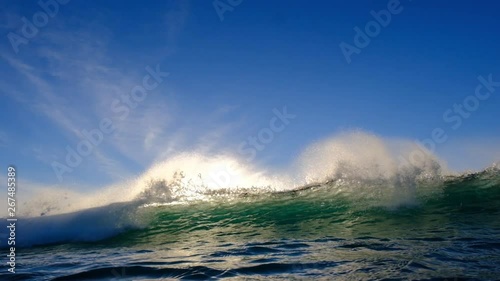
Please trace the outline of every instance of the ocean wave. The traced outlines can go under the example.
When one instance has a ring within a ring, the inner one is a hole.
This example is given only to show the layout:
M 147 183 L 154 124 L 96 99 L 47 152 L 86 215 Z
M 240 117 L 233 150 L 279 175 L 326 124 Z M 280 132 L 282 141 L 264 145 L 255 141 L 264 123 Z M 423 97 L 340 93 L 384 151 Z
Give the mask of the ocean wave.
M 312 201 L 327 197 L 332 205 L 353 202 L 356 208 L 381 208 L 395 209 L 401 207 L 409 207 L 435 200 L 441 204 L 449 206 L 456 203 L 443 199 L 445 195 L 466 205 L 479 196 L 484 200 L 499 200 L 499 166 L 494 165 L 483 171 L 452 175 L 437 157 L 409 142 L 389 142 L 372 135 L 361 132 L 351 132 L 310 145 L 291 165 L 283 169 L 257 168 L 232 155 L 212 156 L 195 153 L 182 154 L 158 163 L 136 179 L 104 188 L 93 194 L 83 194 L 66 191 L 63 199 L 61 190 L 42 190 L 31 199 L 20 204 L 17 237 L 18 246 L 29 246 L 68 242 L 95 241 L 111 237 L 129 230 L 149 227 L 157 212 L 166 212 L 174 205 L 191 205 L 209 202 L 220 204 L 245 201 L 264 202 L 275 200 L 296 200 L 298 194 Z M 417 149 L 424 152 L 417 161 L 405 161 Z M 3 240 L 2 248 L 6 246 Z
M 168 214 L 177 203 L 182 203 L 184 209 L 176 209 L 177 214 L 196 206 L 199 212 L 203 212 L 213 204 L 231 209 L 234 204 L 240 204 L 249 211 L 263 205 L 267 206 L 266 212 L 273 208 L 280 210 L 284 204 L 292 204 L 296 202 L 307 202 L 313 205 L 315 201 L 321 201 L 316 210 L 311 210 L 313 216 L 322 217 L 321 204 L 325 203 L 325 197 L 330 205 L 339 207 L 339 211 L 347 212 L 366 211 L 379 208 L 392 209 L 396 207 L 414 207 L 416 203 L 419 208 L 438 209 L 446 209 L 450 212 L 459 210 L 492 211 L 497 212 L 500 207 L 500 170 L 495 166 L 481 172 L 436 178 L 419 181 L 415 190 L 405 189 L 408 193 L 394 192 L 394 187 L 388 186 L 386 182 L 361 182 L 355 179 L 348 180 L 342 177 L 319 184 L 313 184 L 286 191 L 270 191 L 263 194 L 263 189 L 241 189 L 219 190 L 215 193 L 201 192 L 199 197 L 204 199 L 180 202 L 171 199 L 167 200 L 163 191 L 160 197 L 155 197 L 157 193 L 164 189 L 171 193 L 168 183 L 152 181 L 150 189 L 135 200 L 124 203 L 114 203 L 106 206 L 87 209 L 71 213 L 18 219 L 16 245 L 23 247 L 61 243 L 97 241 L 117 235 L 133 229 L 140 229 L 152 227 L 160 214 Z M 244 224 L 246 217 L 234 218 Z M 239 216 L 244 211 L 239 210 L 232 215 Z M 193 227 L 197 222 L 192 220 L 189 227 Z M 5 240 L 2 246 L 6 247 Z M 396 199 L 398 204 L 394 206 Z M 162 220 L 162 224 L 168 223 Z

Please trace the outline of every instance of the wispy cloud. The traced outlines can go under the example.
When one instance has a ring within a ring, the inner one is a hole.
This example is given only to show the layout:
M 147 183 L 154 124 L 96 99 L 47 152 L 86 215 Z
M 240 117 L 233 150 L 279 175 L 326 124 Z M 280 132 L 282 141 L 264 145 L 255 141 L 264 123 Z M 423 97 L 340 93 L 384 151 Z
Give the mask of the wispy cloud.
M 32 149 L 33 158 L 47 166 L 53 159 L 64 159 L 67 153 L 65 145 L 61 145 L 61 137 L 68 146 L 75 147 L 84 137 L 80 131 L 98 128 L 100 119 L 110 118 L 116 128 L 113 134 L 105 136 L 103 143 L 93 150 L 93 155 L 87 161 L 92 161 L 97 173 L 105 174 L 114 179 L 121 179 L 132 173 L 130 167 L 119 160 L 127 159 L 136 166 L 147 168 L 165 149 L 168 151 L 179 146 L 180 137 L 175 135 L 176 130 L 170 128 L 174 120 L 171 111 L 174 107 L 165 93 L 165 86 L 154 91 L 136 108 L 132 108 L 126 120 L 118 120 L 111 107 L 112 102 L 128 94 L 134 86 L 141 84 L 147 66 L 160 57 L 140 52 L 136 58 L 124 58 L 117 55 L 108 47 L 113 34 L 109 29 L 94 22 L 90 23 L 86 22 L 70 30 L 64 23 L 64 18 L 60 18 L 57 22 L 38 36 L 35 44 L 30 44 L 31 51 L 15 56 L 6 52 L 0 53 L 0 57 L 15 75 L 0 77 L 1 92 L 36 115 L 41 115 L 57 127 L 58 131 L 47 133 L 44 146 L 35 145 Z M 171 48 L 175 45 L 189 15 L 189 3 L 185 1 L 173 1 L 165 13 L 166 34 L 165 45 Z M 2 21 L 2 27 L 11 26 L 15 17 Z M 0 133 L 0 146 L 5 145 L 7 138 L 5 134 Z M 51 146 L 50 140 L 57 140 Z

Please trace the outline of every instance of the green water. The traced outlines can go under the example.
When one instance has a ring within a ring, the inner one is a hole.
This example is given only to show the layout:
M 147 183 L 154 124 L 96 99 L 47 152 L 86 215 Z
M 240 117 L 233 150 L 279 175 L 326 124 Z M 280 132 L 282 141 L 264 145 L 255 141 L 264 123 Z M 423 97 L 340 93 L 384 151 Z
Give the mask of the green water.
M 226 278 L 230 280 L 265 279 L 285 280 L 296 279 L 353 280 L 445 280 L 497 280 L 500 273 L 500 175 L 497 169 L 475 174 L 430 180 L 420 183 L 414 188 L 398 190 L 380 183 L 332 182 L 292 192 L 280 193 L 243 194 L 237 196 L 217 197 L 207 201 L 178 204 L 143 205 L 133 208 L 133 218 L 142 226 L 127 228 L 117 235 L 98 241 L 79 242 L 63 241 L 52 244 L 25 248 L 20 251 L 17 278 L 29 280 L 89 280 L 208 279 Z M 12 275 L 1 274 L 1 278 L 12 278 Z M 113 213 L 126 205 L 115 208 Z

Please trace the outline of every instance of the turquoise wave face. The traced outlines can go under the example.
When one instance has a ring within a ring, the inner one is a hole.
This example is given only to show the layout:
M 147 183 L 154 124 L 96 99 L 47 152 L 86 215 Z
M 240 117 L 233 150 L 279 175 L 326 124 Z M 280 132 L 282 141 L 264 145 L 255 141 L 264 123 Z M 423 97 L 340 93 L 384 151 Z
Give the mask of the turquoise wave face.
M 376 184 L 359 186 L 352 188 L 351 183 L 335 181 L 295 191 L 265 194 L 241 195 L 235 198 L 185 205 L 170 205 L 147 207 L 152 219 L 148 226 L 144 229 L 125 234 L 125 241 L 134 236 L 136 243 L 163 243 L 167 241 L 177 241 L 195 233 L 209 237 L 230 237 L 234 239 L 257 236 L 263 239 L 278 239 L 282 237 L 290 237 L 311 239 L 329 236 L 348 238 L 363 236 L 398 237 L 435 235 L 436 231 L 457 225 L 464 224 L 474 225 L 483 229 L 500 228 L 498 217 L 500 209 L 500 176 L 498 171 L 486 171 L 481 173 L 421 182 L 414 190 L 395 190 L 391 187 L 385 188 Z

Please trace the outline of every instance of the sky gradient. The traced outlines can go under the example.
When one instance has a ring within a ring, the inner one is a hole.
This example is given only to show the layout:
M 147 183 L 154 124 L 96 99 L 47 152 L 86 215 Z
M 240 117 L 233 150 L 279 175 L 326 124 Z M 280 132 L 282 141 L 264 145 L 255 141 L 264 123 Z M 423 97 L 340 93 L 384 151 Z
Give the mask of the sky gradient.
M 500 87 L 494 84 L 500 82 L 500 5 L 495 1 L 470 2 L 464 1 L 364 1 L 350 2 L 320 1 L 172 1 L 100 1 L 91 5 L 86 1 L 43 1 L 52 13 L 44 24 L 40 11 L 46 11 L 37 1 L 8 1 L 1 2 L 0 29 L 3 38 L 0 44 L 0 152 L 3 165 L 16 164 L 19 176 L 27 181 L 48 185 L 98 186 L 130 178 L 143 172 L 154 163 L 185 151 L 212 153 L 231 150 L 236 154 L 244 141 L 268 127 L 277 110 L 296 116 L 256 155 L 255 162 L 278 166 L 290 162 L 310 143 L 346 130 L 358 129 L 388 138 L 401 138 L 419 141 L 432 137 L 433 129 L 442 128 L 448 139 L 436 147 L 436 153 L 456 169 L 480 169 L 500 160 Z M 113 127 L 81 162 L 60 180 L 54 172 L 53 161 L 64 163 L 68 147 L 75 149 L 84 138 L 83 129 L 88 132 L 101 127 L 103 120 L 110 120 Z M 399 10 L 367 45 L 351 56 L 349 63 L 340 47 L 342 42 L 355 46 L 356 26 L 363 30 L 374 18 L 372 14 L 388 9 L 388 5 L 397 5 Z M 475 105 L 473 97 L 478 85 L 488 88 L 478 77 L 492 80 L 490 94 Z M 30 39 L 23 35 L 24 18 L 31 22 L 38 20 L 38 30 Z M 141 87 L 147 90 L 134 102 L 124 100 Z M 457 113 L 456 105 L 460 106 L 465 100 L 469 101 L 467 114 Z

